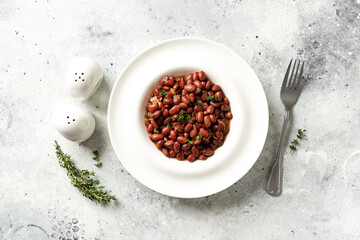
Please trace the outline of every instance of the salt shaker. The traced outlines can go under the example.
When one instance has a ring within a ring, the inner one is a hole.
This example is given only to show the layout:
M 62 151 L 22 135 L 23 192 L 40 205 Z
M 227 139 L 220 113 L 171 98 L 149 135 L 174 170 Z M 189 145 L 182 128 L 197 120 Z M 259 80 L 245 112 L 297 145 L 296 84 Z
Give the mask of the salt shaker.
M 67 68 L 66 73 L 65 79 L 67 88 L 70 96 L 76 99 L 84 101 L 88 99 L 98 89 L 102 82 L 103 76 L 103 72 L 100 66 L 96 61 L 91 58 L 87 57 L 78 57 L 71 61 Z
M 67 106 L 62 106 L 56 109 L 53 116 L 53 120 L 55 127 L 59 132 L 61 134 L 66 138 L 72 141 L 78 142 L 82 142 L 90 138 L 94 131 L 95 127 L 95 120 L 92 114 L 91 114 L 86 111 L 76 107 L 69 105 L 65 105 Z

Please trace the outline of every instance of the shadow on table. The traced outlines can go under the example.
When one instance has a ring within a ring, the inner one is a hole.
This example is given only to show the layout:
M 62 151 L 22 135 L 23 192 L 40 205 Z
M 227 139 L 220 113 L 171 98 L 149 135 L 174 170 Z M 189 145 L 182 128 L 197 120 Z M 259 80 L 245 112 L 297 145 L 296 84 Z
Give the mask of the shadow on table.
M 106 150 L 105 148 L 109 141 L 107 127 L 107 110 L 111 91 L 111 87 L 108 82 L 106 77 L 104 77 L 103 81 L 100 87 L 90 99 L 83 104 L 87 105 L 90 110 L 94 115 L 96 120 L 96 126 L 95 130 L 93 134 L 89 139 L 82 143 L 82 145 L 88 148 L 93 152 L 96 148 L 100 153 Z

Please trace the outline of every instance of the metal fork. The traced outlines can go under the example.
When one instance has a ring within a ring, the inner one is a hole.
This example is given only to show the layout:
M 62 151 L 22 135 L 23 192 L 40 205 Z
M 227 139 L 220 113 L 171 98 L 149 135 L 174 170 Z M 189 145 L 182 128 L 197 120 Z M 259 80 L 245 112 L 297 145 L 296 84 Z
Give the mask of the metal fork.
M 282 193 L 283 171 L 283 153 L 285 137 L 287 132 L 287 128 L 291 109 L 296 103 L 300 95 L 304 62 L 297 59 L 295 61 L 291 60 L 289 65 L 284 79 L 282 85 L 280 95 L 281 100 L 285 108 L 284 115 L 284 120 L 279 144 L 275 163 L 271 171 L 267 184 L 266 189 L 267 193 L 273 196 L 278 196 Z M 291 76 L 288 76 L 292 67 Z

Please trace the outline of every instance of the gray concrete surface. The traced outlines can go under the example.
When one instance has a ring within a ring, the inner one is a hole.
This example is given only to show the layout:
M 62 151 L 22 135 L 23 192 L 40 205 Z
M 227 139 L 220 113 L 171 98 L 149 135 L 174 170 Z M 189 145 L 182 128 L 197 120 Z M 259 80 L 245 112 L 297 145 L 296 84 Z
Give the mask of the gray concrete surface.
M 247 1 L 243 0 L 215 1 L 146 1 L 142 0 L 128 1 L 109 1 L 1 0 L 0 6 L 0 239 L 227 239 L 360 239 L 360 145 L 358 140 L 360 125 L 360 59 L 359 54 L 360 1 L 319 0 L 289 1 Z M 193 36 L 207 38 L 226 45 L 241 55 L 252 67 L 262 82 L 269 102 L 270 122 L 268 136 L 263 152 L 254 166 L 239 182 L 222 192 L 205 198 L 186 200 L 164 196 L 144 187 L 127 173 L 113 152 L 107 132 L 106 116 L 109 94 L 118 74 L 135 55 L 161 40 L 183 36 Z M 64 72 L 67 64 L 74 56 L 87 55 L 98 60 L 105 72 L 105 81 L 93 97 L 85 103 L 73 102 L 95 113 L 97 128 L 92 138 L 80 145 L 61 138 L 50 123 L 51 109 L 62 103 L 72 102 L 64 88 Z M 290 133 L 292 138 L 298 128 L 306 129 L 306 139 L 300 143 L 297 152 L 285 154 L 285 168 L 284 191 L 281 197 L 275 198 L 268 195 L 264 190 L 267 177 L 274 159 L 282 122 L 282 105 L 279 98 L 279 89 L 289 60 L 298 55 L 308 61 L 303 92 L 295 108 Z M 117 196 L 118 201 L 107 205 L 96 205 L 82 196 L 69 182 L 64 169 L 60 168 L 54 154 L 53 139 L 58 140 L 65 151 L 70 153 L 79 167 L 95 170 L 100 181 Z M 91 153 L 95 148 L 100 151 L 103 166 L 99 171 L 93 164 Z

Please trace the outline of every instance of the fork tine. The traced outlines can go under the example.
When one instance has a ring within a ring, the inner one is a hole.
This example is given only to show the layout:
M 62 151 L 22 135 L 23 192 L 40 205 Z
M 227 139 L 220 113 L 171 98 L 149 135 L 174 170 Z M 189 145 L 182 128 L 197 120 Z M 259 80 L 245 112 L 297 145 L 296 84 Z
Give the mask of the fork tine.
M 294 89 L 295 90 L 301 89 L 300 88 L 300 86 L 302 81 L 302 77 L 303 73 L 304 65 L 305 62 L 303 61 L 301 66 L 300 73 L 298 79 L 298 81 Z
M 292 58 L 290 62 L 284 78 L 282 86 L 282 89 L 285 89 L 288 81 L 288 78 L 289 74 L 293 59 Z
M 295 59 L 292 70 L 291 75 L 289 79 L 289 81 L 287 85 L 288 88 L 290 88 L 294 80 L 293 76 L 298 60 L 299 59 Z
M 292 80 L 291 85 L 289 85 L 290 90 L 291 89 L 295 89 L 295 85 L 296 87 L 298 80 L 298 76 L 297 78 L 299 71 L 298 72 L 300 65 L 301 62 L 299 58 L 298 62 L 298 65 L 297 65 L 294 78 Z M 294 67 L 295 69 L 295 66 Z

